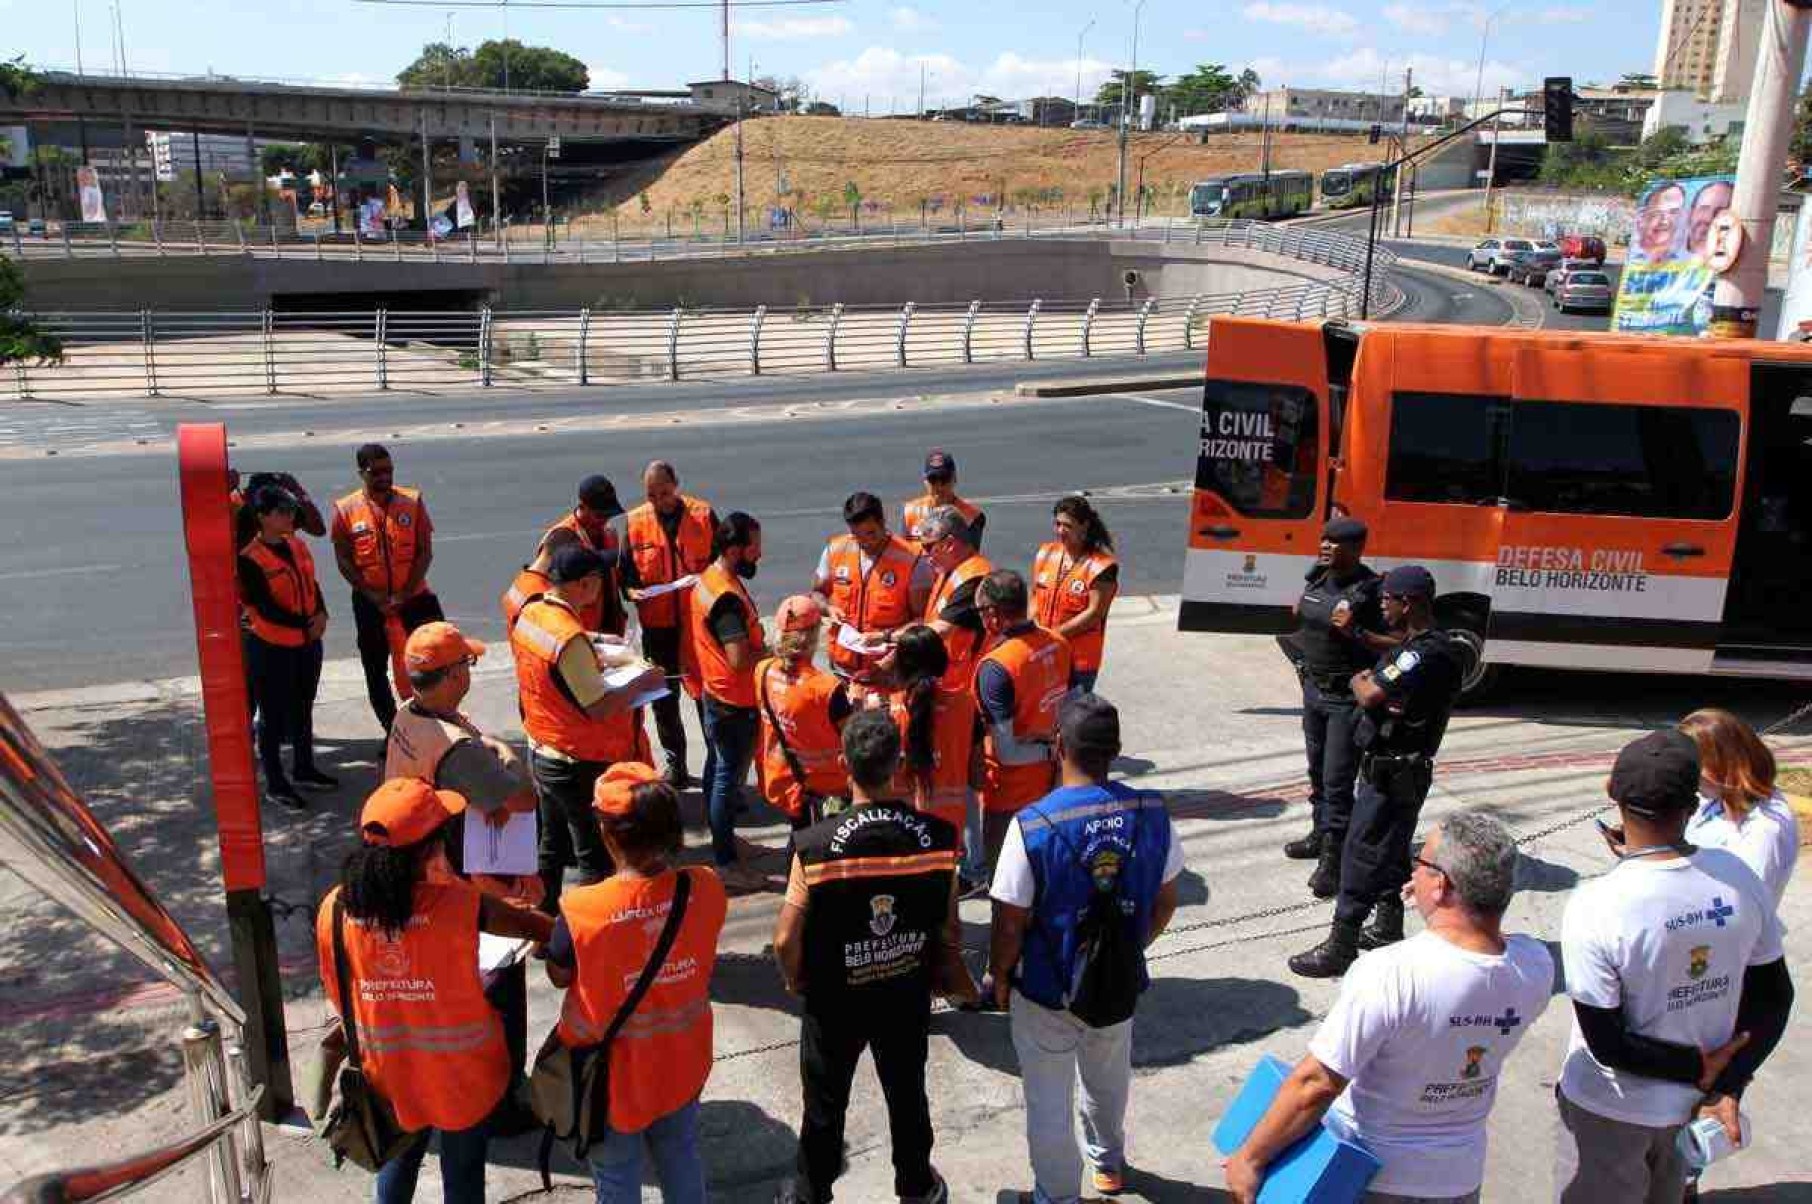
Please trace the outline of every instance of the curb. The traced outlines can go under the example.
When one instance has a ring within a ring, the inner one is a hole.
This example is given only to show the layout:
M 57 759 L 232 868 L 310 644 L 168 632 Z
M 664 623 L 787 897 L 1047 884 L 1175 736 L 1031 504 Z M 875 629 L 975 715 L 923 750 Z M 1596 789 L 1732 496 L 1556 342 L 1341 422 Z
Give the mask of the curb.
M 1073 397 L 1150 390 L 1165 390 L 1196 387 L 1202 383 L 1202 375 L 1198 372 L 1187 375 L 1171 375 L 1144 377 L 1115 377 L 1081 378 L 1019 382 L 1014 387 L 1015 395 L 1023 397 L 1054 398 Z

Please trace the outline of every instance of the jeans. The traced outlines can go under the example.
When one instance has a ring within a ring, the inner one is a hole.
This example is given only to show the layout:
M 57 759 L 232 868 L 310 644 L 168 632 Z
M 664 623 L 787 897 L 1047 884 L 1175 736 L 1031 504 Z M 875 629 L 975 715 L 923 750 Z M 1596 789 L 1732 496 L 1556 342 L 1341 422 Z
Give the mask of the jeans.
M 594 785 L 609 765 L 602 762 L 572 761 L 549 757 L 531 748 L 530 761 L 531 776 L 538 801 L 539 836 L 538 871 L 544 885 L 543 911 L 556 915 L 566 867 L 576 864 L 585 885 L 600 881 L 614 873 L 614 866 L 602 840 L 593 806 Z
M 968 790 L 965 815 L 964 842 L 960 870 L 961 876 L 972 883 L 987 884 L 991 878 L 991 865 L 985 849 L 982 812 L 979 799 L 973 790 Z
M 482 1123 L 472 1128 L 458 1131 L 435 1130 L 440 1144 L 440 1164 L 444 1204 L 483 1204 L 488 1131 Z M 375 1198 L 377 1204 L 406 1204 L 414 1199 L 419 1173 L 428 1151 L 429 1140 L 425 1137 L 415 1143 L 403 1154 L 385 1165 L 376 1175 Z
M 597 1204 L 640 1204 L 644 1142 L 653 1159 L 664 1204 L 704 1204 L 707 1198 L 704 1169 L 701 1157 L 698 1126 L 700 1106 L 696 1099 L 676 1111 L 658 1119 L 638 1134 L 610 1131 L 591 1146 L 587 1157 L 597 1190 Z
M 1555 1199 L 1558 1204 L 1597 1204 L 1614 1201 L 1618 1204 L 1671 1204 L 1682 1199 L 1689 1171 L 1675 1144 L 1681 1126 L 1649 1127 L 1604 1117 L 1579 1106 L 1556 1087 L 1559 1117 L 1555 1155 Z
M 854 1072 L 864 1048 L 871 1052 L 887 1109 L 891 1141 L 895 1196 L 907 1197 L 927 1195 L 937 1183 L 930 1159 L 934 1139 L 925 1085 L 929 1022 L 929 998 L 908 1004 L 876 1008 L 867 1004 L 814 1011 L 809 1000 L 802 1021 L 800 1064 L 804 1108 L 799 1137 L 796 1190 L 808 1204 L 826 1204 L 833 1198 L 832 1186 L 842 1167 L 846 1116 Z
M 757 729 L 758 711 L 724 704 L 713 698 L 705 697 L 702 719 L 707 751 L 703 779 L 714 861 L 721 868 L 737 861 L 734 833 L 737 801 L 751 762 Z
M 1338 849 L 1343 841 L 1352 816 L 1358 755 L 1353 736 L 1358 714 L 1353 696 L 1324 693 L 1305 676 L 1302 683 L 1302 717 L 1310 785 L 1314 828 Z
M 357 637 L 357 646 L 363 670 L 369 702 L 376 718 L 387 734 L 394 719 L 397 704 L 392 690 L 391 677 L 392 659 L 385 627 L 385 617 L 363 593 L 355 590 L 352 595 L 352 607 Z M 438 599 L 432 592 L 424 591 L 398 606 L 397 613 L 406 634 L 429 622 L 443 621 L 445 617 Z
M 1042 1007 L 1015 990 L 1010 1003 L 1011 1036 L 1020 1067 L 1026 1106 L 1026 1129 L 1037 1204 L 1073 1204 L 1081 1198 L 1083 1158 L 1075 1137 L 1078 1086 L 1088 1161 L 1097 1168 L 1118 1171 L 1124 1167 L 1124 1122 L 1131 1080 L 1132 1019 L 1101 1029 L 1088 1027 L 1070 1013 Z
M 1359 784 L 1341 859 L 1339 895 L 1335 912 L 1336 923 L 1360 925 L 1378 901 L 1397 896 L 1411 874 L 1411 849 L 1418 818 L 1432 782 L 1433 763 L 1424 759 L 1418 763 L 1378 762 Z
M 644 628 L 642 632 L 642 648 L 647 659 L 660 667 L 669 679 L 670 694 L 652 704 L 657 735 L 666 762 L 676 778 L 684 773 L 686 766 L 687 738 L 680 711 L 681 692 L 676 677 L 680 672 L 680 628 Z
M 279 754 L 283 743 L 290 744 L 294 770 L 299 773 L 313 770 L 313 714 L 323 662 L 323 644 L 318 639 L 296 647 L 274 645 L 249 634 L 243 641 L 257 714 L 257 749 L 267 791 L 290 790 L 290 783 Z

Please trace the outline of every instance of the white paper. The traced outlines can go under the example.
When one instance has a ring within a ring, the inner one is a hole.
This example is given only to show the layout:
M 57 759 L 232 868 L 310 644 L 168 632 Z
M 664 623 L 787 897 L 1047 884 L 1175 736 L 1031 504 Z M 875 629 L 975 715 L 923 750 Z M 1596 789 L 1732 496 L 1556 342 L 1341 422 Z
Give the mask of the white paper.
M 851 625 L 843 624 L 839 626 L 836 642 L 839 646 L 856 653 L 874 655 L 886 652 L 890 646 L 882 639 L 871 643 L 868 637 Z
M 463 869 L 466 874 L 491 874 L 505 876 L 529 875 L 537 872 L 538 829 L 536 812 L 513 813 L 501 828 L 478 813 L 470 812 L 464 830 Z
M 680 590 L 693 588 L 697 580 L 696 575 L 687 575 L 671 582 L 645 586 L 640 589 L 640 600 L 647 600 L 660 597 Z
M 527 955 L 533 943 L 525 939 L 502 936 L 481 932 L 479 936 L 478 953 L 478 969 L 482 975 L 492 975 L 517 962 Z
M 604 685 L 611 691 L 625 690 L 655 667 L 646 662 L 638 661 L 627 665 L 605 668 L 601 675 Z M 664 678 L 656 678 L 653 684 L 632 696 L 629 706 L 643 706 L 670 695 L 671 691 Z

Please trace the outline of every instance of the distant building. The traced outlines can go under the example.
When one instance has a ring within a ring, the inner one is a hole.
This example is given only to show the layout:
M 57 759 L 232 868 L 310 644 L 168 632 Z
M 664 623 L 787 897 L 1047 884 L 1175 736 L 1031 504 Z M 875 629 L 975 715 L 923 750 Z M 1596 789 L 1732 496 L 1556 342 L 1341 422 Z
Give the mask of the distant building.
M 1753 79 L 1764 22 L 1764 6 L 1769 0 L 1662 0 L 1662 13 L 1654 73 L 1662 91 L 1682 91 L 1714 104 L 1745 103 Z
M 151 152 L 157 179 L 162 182 L 170 182 L 187 173 L 192 173 L 198 161 L 204 177 L 213 179 L 223 174 L 230 179 L 248 178 L 259 170 L 253 157 L 265 147 L 277 144 L 276 140 L 254 139 L 248 147 L 248 140 L 240 135 L 159 131 L 147 131 L 145 137 Z
M 1247 97 L 1242 108 L 1245 113 L 1260 117 L 1268 113 L 1274 123 L 1285 118 L 1325 118 L 1398 124 L 1403 119 L 1404 101 L 1401 94 L 1389 94 L 1283 87 L 1254 93 Z
M 1687 91 L 1662 91 L 1656 95 L 1652 107 L 1648 110 L 1642 128 L 1642 136 L 1646 138 L 1666 128 L 1678 129 L 1693 145 L 1700 145 L 1726 138 L 1741 139 L 1747 111 L 1747 102 L 1717 103 L 1705 100 Z
M 777 91 L 749 82 L 721 79 L 688 83 L 688 88 L 692 103 L 726 112 L 771 113 L 780 111 L 780 97 Z

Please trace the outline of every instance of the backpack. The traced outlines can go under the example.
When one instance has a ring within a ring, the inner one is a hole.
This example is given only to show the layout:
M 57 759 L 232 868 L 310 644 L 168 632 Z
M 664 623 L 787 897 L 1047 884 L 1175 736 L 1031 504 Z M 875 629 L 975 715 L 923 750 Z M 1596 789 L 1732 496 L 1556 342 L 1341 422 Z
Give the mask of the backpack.
M 1136 846 L 1141 811 L 1135 810 L 1125 858 L 1106 887 L 1057 827 L 1052 829 L 1055 839 L 1093 882 L 1088 904 L 1077 927 L 1076 957 L 1064 992 L 1066 1009 L 1090 1028 L 1106 1028 L 1132 1018 L 1144 983 L 1144 950 L 1134 930 L 1134 918 L 1122 906 L 1123 893 Z M 1059 942 L 1047 936 L 1046 943 L 1054 960 L 1061 954 Z M 1062 980 L 1062 965 L 1056 966 Z

